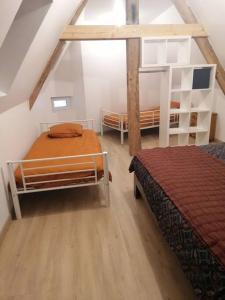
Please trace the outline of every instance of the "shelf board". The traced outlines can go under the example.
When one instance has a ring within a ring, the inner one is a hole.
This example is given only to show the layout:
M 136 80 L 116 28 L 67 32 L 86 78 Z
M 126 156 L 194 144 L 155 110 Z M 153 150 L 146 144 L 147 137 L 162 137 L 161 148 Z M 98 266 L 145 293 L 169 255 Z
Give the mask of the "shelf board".
M 172 88 L 171 93 L 180 92 L 190 92 L 193 90 L 191 89 L 180 88 L 176 89 L 173 89 Z
M 216 65 L 214 64 L 195 64 L 191 65 L 182 65 L 174 66 L 174 68 L 185 69 L 198 69 L 207 68 L 205 67 L 210 68 L 215 68 Z
M 199 133 L 203 133 L 208 132 L 208 130 L 204 128 L 200 127 L 191 127 L 187 128 L 170 128 L 169 130 L 169 134 L 171 135 L 182 134 Z
M 190 113 L 190 111 L 186 109 L 170 109 L 170 114 L 186 114 Z
M 177 89 L 172 89 L 171 91 L 172 93 L 177 92 L 211 92 L 212 90 L 211 88 L 203 89 L 196 89 L 188 88 L 190 89 L 182 88 L 175 88 Z
M 189 127 L 189 133 L 202 133 L 200 132 L 205 133 L 203 132 L 207 132 L 209 131 L 205 128 L 201 127 Z
M 139 73 L 152 73 L 163 72 L 167 72 L 169 69 L 167 65 L 159 65 L 155 64 L 157 65 L 151 65 L 147 67 L 143 67 L 139 68 Z
M 169 131 L 170 136 L 171 135 L 182 134 L 188 133 L 186 129 L 182 128 L 170 128 Z
M 212 91 L 212 88 L 206 88 L 204 89 L 192 89 L 193 92 L 198 92 L 198 91 L 202 92 L 206 91 L 204 92 L 208 92 Z
M 172 68 L 177 69 L 188 69 L 192 70 L 193 69 L 193 65 L 185 64 L 181 65 L 173 65 Z
M 196 113 L 194 112 L 198 113 L 205 112 L 206 113 L 210 113 L 210 109 L 198 108 L 191 108 L 190 112 Z

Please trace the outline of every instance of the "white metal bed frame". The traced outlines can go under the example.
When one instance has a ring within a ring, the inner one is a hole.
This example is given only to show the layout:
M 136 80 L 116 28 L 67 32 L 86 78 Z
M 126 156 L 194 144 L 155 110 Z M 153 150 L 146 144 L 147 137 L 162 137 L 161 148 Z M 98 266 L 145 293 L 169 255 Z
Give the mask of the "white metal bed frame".
M 11 192 L 16 216 L 17 219 L 21 219 L 22 217 L 19 199 L 19 195 L 25 194 L 64 189 L 68 189 L 77 187 L 94 186 L 103 183 L 104 186 L 105 200 L 106 207 L 110 205 L 109 182 L 108 153 L 106 151 L 101 153 L 96 153 L 84 155 L 70 156 L 46 158 L 42 159 L 25 160 L 9 161 L 7 162 Z M 69 171 L 58 171 L 54 173 L 46 173 L 43 171 L 49 167 L 54 168 L 69 166 L 77 166 L 81 166 L 79 170 Z M 40 167 L 27 168 L 23 167 L 25 163 L 45 162 L 59 161 L 59 159 L 62 163 L 55 165 L 44 166 Z M 49 180 L 49 176 L 53 175 L 78 174 L 81 172 L 83 173 L 87 172 L 87 176 L 85 176 L 63 179 L 55 179 Z M 96 159 L 101 156 L 103 159 L 104 173 L 102 178 L 98 180 L 97 165 Z M 35 188 L 32 186 L 43 184 L 66 182 L 68 182 L 72 181 L 71 184 L 48 188 Z M 76 120 L 69 123 L 80 123 L 86 128 L 94 130 L 94 120 Z M 21 172 L 22 182 L 23 183 L 22 187 L 18 187 L 16 183 L 15 170 L 18 166 Z M 41 123 L 41 132 L 48 130 L 51 126 L 66 122 L 57 122 L 53 123 Z M 67 163 L 68 159 L 87 158 L 87 162 Z M 27 170 L 43 170 L 42 174 L 30 175 L 26 175 Z M 82 169 L 82 165 L 86 165 L 90 163 L 90 168 L 86 169 Z M 41 175 L 42 178 L 46 176 L 46 180 L 39 181 L 38 179 Z M 79 181 L 85 179 L 89 181 L 83 183 Z M 90 176 L 91 171 L 94 175 Z M 89 161 L 91 157 L 93 161 Z M 34 181 L 36 177 L 38 181 Z M 28 181 L 32 178 L 32 182 Z M 78 183 L 74 183 L 77 179 Z
M 104 127 L 106 127 L 119 131 L 121 136 L 121 143 L 123 146 L 124 142 L 124 134 L 128 132 L 128 121 L 126 120 L 127 116 L 127 114 L 116 113 L 102 108 L 101 113 L 101 122 L 100 126 L 101 130 L 101 136 L 105 135 L 104 134 Z M 154 110 L 150 111 L 146 111 L 146 115 L 150 115 L 151 113 L 152 121 L 153 125 L 146 125 L 150 123 L 148 117 L 144 118 L 142 117 L 140 121 L 140 126 L 141 126 L 140 130 L 144 130 L 154 128 L 158 128 L 160 125 L 160 110 Z M 115 125 L 105 122 L 105 116 L 109 116 L 109 114 L 111 119 L 116 121 Z M 177 118 L 176 114 L 172 115 L 171 116 L 171 125 L 173 125 L 177 124 Z

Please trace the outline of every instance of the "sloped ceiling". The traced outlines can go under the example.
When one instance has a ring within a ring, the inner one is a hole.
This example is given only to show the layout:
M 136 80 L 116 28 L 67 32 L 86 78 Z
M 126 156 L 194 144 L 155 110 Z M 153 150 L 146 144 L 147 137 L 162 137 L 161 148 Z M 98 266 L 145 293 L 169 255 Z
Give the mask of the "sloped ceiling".
M 108 1 L 102 0 L 89 0 L 89 1 L 85 9 L 84 18 L 85 21 L 79 23 L 88 24 L 115 24 L 120 18 L 120 23 L 126 23 L 125 10 L 125 0 L 106 0 Z M 154 19 L 160 14 L 169 8 L 171 4 L 170 0 L 140 0 L 140 23 L 144 24 L 149 23 Z
M 33 41 L 11 87 L 9 93 L 5 96 L 0 98 L 0 112 L 6 111 L 12 107 L 21 103 L 28 100 L 33 88 L 35 85 L 42 71 L 57 43 L 60 34 L 65 25 L 69 20 L 72 16 L 75 9 L 78 5 L 80 1 L 78 0 L 54 0 L 42 24 L 33 40 Z M 16 54 L 16 47 L 15 49 L 15 56 Z M 18 44 L 19 42 L 19 36 L 18 38 Z
M 140 23 L 147 24 L 145 23 L 150 23 L 157 17 L 170 7 L 172 4 L 170 0 L 140 0 Z
M 216 53 L 224 67 L 225 67 L 225 45 L 224 41 L 225 31 L 225 0 L 189 0 L 188 2 L 197 17 L 199 22 L 203 24 L 209 34 L 209 38 L 211 42 Z
M 53 0 L 23 0 L 23 1 L 20 7 L 4 41 L 0 50 L 0 90 L 6 94 L 7 94 L 9 90 L 21 64 L 24 60 L 31 44 L 44 19 L 49 8 Z M 16 49 L 16 55 L 14 54 Z
M 7 110 L 20 103 L 28 100 L 31 93 L 55 46 L 58 40 L 58 37 L 64 26 L 69 20 L 73 14 L 74 10 L 79 4 L 80 0 L 54 0 L 45 18 L 34 39 L 20 68 L 9 92 L 7 96 L 0 98 L 0 112 Z M 225 10 L 225 1 L 219 0 L 189 0 L 188 2 L 199 19 L 209 32 L 211 41 L 222 63 L 225 67 L 225 46 L 223 39 L 225 28 L 225 20 L 224 16 Z M 173 4 L 168 0 L 140 0 L 140 19 L 141 23 L 149 23 L 169 8 Z M 85 14 L 85 19 L 90 19 L 97 13 L 103 13 L 106 8 L 115 7 L 116 4 L 120 5 L 121 0 L 89 0 Z M 6 29 L 0 31 L 3 37 L 8 30 L 12 21 L 15 15 L 15 10 L 11 10 L 9 5 L 8 19 L 4 22 Z M 1 9 L 2 3 L 15 4 L 15 9 L 19 7 L 22 1 L 16 0 L 1 0 Z M 0 8 L 0 20 L 2 12 Z M 15 53 L 16 56 L 16 48 Z
M 13 21 L 20 6 L 22 2 L 22 0 L 1 0 L 0 3 L 0 48 L 8 32 Z

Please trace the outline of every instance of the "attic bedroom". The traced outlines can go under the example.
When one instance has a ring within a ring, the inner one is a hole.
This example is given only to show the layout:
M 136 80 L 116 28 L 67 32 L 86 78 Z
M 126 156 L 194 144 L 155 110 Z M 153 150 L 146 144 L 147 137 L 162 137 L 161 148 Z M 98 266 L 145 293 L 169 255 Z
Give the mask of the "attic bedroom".
M 0 300 L 22 299 L 136 300 L 193 300 L 225 300 L 225 70 L 224 22 L 225 4 L 220 0 L 53 0 L 0 0 L 0 137 L 1 141 L 0 160 Z

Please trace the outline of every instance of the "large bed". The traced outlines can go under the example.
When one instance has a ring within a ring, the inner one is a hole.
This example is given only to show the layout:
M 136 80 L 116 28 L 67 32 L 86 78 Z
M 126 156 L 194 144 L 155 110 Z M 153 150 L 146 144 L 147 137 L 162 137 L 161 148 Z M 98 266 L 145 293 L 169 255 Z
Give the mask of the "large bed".
M 134 188 L 136 197 L 142 196 L 147 201 L 148 205 L 155 216 L 161 230 L 170 247 L 174 251 L 180 262 L 181 266 L 192 285 L 198 299 L 204 300 L 211 299 L 225 299 L 225 143 L 214 145 L 209 145 L 201 147 L 174 147 L 163 149 L 144 150 L 137 154 L 132 161 L 130 167 L 130 172 L 134 172 Z M 182 167 L 183 162 L 186 170 Z M 186 158 L 186 165 L 184 162 Z
M 21 218 L 21 211 L 19 199 L 19 195 L 29 193 L 88 186 L 95 185 L 102 183 L 104 184 L 106 204 L 109 205 L 109 181 L 111 178 L 108 168 L 108 157 L 106 152 L 102 152 L 101 146 L 98 138 L 93 128 L 93 120 L 88 120 L 84 121 L 74 121 L 70 123 L 53 123 L 41 124 L 42 132 L 23 159 L 19 161 L 7 161 L 9 174 L 11 191 L 16 215 L 17 219 Z M 68 137 L 61 133 L 60 137 L 54 138 L 49 134 L 53 128 L 59 126 L 76 126 L 82 127 L 82 134 L 77 136 Z

